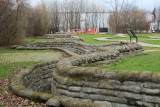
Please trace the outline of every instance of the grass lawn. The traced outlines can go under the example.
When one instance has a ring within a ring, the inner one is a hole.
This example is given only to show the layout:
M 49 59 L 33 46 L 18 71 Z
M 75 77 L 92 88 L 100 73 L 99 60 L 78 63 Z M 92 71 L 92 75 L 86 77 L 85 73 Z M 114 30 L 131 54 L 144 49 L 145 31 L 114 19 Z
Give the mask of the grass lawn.
M 150 40 L 148 41 L 142 41 L 140 42 L 151 44 L 156 45 L 160 45 L 160 40 Z
M 94 40 L 94 38 L 108 37 L 114 37 L 115 34 L 100 34 L 94 35 L 96 34 L 91 34 L 89 35 L 75 35 L 77 36 L 84 39 L 86 43 L 91 44 L 102 44 L 115 42 L 117 41 L 102 41 Z
M 34 50 L 9 50 L 8 48 L 8 50 L 2 47 L 0 49 L 0 78 L 4 78 L 14 70 L 20 69 L 27 68 L 30 66 L 32 66 L 38 63 L 41 63 L 54 60 L 58 60 L 61 56 L 61 54 L 57 52 L 50 50 L 52 51 L 46 50 L 48 51 L 38 50 L 40 51 Z
M 52 52 L 52 53 L 56 51 L 50 50 L 35 50 L 37 51 L 33 50 L 17 50 L 11 49 L 7 49 L 4 47 L 0 47 L 0 54 L 11 53 L 25 53 L 25 52 L 29 53 L 38 52 L 36 53 L 41 52 L 39 53 L 44 52 Z
M 6 64 L 0 63 L 0 78 L 4 78 L 11 73 L 12 73 L 12 71 L 19 69 L 27 68 L 34 65 L 38 63 L 39 62 L 18 62 L 14 63 L 4 63 Z
M 114 71 L 149 71 L 156 72 L 160 72 L 160 66 L 159 68 L 160 60 L 160 52 L 150 52 L 146 55 L 145 55 L 133 57 L 123 59 L 120 61 L 115 63 L 115 64 L 108 66 L 105 67 L 105 69 L 107 69 L 111 71 L 113 70 Z
M 84 39 L 86 43 L 91 44 L 103 44 L 108 43 L 117 42 L 119 41 L 102 41 L 94 40 L 94 38 L 103 37 L 116 37 L 114 35 L 116 34 L 104 34 L 106 35 L 102 34 L 103 35 L 99 34 L 97 35 L 91 34 L 93 35 L 76 35 L 79 37 Z M 128 37 L 123 37 L 121 38 L 114 38 L 110 40 L 127 40 L 131 39 Z M 153 49 L 160 49 L 159 47 L 142 47 L 146 50 Z M 139 37 L 139 40 L 143 40 L 150 39 L 152 38 L 144 37 Z M 147 35 L 151 35 L 149 36 L 154 35 L 152 36 L 157 35 L 159 35 L 157 34 L 137 34 L 142 36 Z M 150 41 L 143 41 L 141 41 L 145 43 L 146 42 L 146 43 Z M 160 43 L 160 41 L 158 42 L 157 40 L 157 43 Z M 133 40 L 135 40 L 134 37 Z M 160 33 L 158 34 L 160 35 Z M 151 41 L 153 40 L 149 40 Z
M 31 44 L 43 41 L 48 40 L 52 40 L 50 39 L 46 39 L 33 37 L 29 37 L 25 39 L 24 42 L 28 44 Z
M 138 36 L 160 36 L 160 33 L 152 33 L 150 34 L 135 34 Z

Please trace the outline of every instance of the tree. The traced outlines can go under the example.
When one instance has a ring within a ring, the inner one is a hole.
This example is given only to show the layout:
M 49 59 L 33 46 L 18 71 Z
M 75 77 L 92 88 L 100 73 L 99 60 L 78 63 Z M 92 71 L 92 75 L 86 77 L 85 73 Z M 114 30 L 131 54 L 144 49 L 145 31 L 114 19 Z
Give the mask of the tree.
M 28 28 L 28 32 L 29 34 L 27 35 L 36 36 L 42 36 L 48 32 L 50 21 L 49 17 L 48 12 L 44 3 L 45 2 L 41 2 L 41 4 L 36 5 L 36 7 L 30 11 L 30 16 L 28 20 L 28 26 L 31 26 L 29 27 Z
M 114 3 L 112 5 L 113 7 L 112 12 L 109 17 L 109 25 L 112 32 L 115 33 L 125 32 L 125 29 L 129 28 L 130 29 L 135 29 L 133 30 L 138 31 L 147 30 L 148 28 L 148 24 L 149 24 L 147 20 L 147 12 L 143 10 L 139 10 L 136 6 L 135 4 L 134 6 L 134 2 L 126 2 L 126 0 L 119 0 L 121 1 L 114 0 Z
M 117 29 L 116 33 L 120 32 L 124 33 L 125 31 L 125 29 L 132 29 L 136 31 L 139 31 L 148 30 L 148 26 L 149 24 L 147 20 L 147 12 L 143 10 L 140 10 L 132 8 L 131 10 L 124 10 L 118 13 L 118 20 L 116 25 L 116 29 Z M 112 13 L 109 18 L 109 22 L 110 22 L 109 24 L 111 29 L 114 29 L 115 28 L 114 17 L 115 13 Z M 114 30 L 113 31 L 114 33 Z
M 50 15 L 49 14 L 50 20 L 49 34 L 50 33 L 54 33 L 58 31 L 68 31 L 69 29 L 73 29 L 88 28 L 97 28 L 100 23 L 104 23 L 102 24 L 105 25 L 104 22 L 100 21 L 100 19 L 106 20 L 104 19 L 106 18 L 102 18 L 103 16 L 102 14 L 101 16 L 99 12 L 104 12 L 104 9 L 97 5 L 98 4 L 90 3 L 85 1 L 85 3 L 86 5 L 83 4 L 82 0 L 64 0 L 61 2 L 60 2 L 56 0 L 53 0 L 49 2 L 46 1 L 47 6 L 48 6 L 47 10 Z M 82 18 L 85 17 L 84 19 Z M 101 7 L 103 7 L 102 5 Z M 83 22 L 83 26 L 82 24 Z M 107 21 L 107 18 L 106 19 Z
M 17 1 L 11 0 L 1 0 L 0 3 L 0 26 L 1 24 L 0 29 L 0 45 L 10 45 L 20 43 L 22 38 L 25 36 L 26 30 L 26 22 L 28 6 L 25 0 L 15 0 Z
M 120 21 L 119 17 L 120 19 L 119 14 L 123 11 L 127 11 L 131 10 L 134 6 L 134 2 L 130 2 L 127 0 L 114 0 L 110 1 L 110 7 L 111 5 L 110 10 L 112 13 L 110 15 L 109 20 L 109 24 L 112 32 L 117 33 L 119 32 L 119 27 L 118 26 L 120 25 L 118 25 Z
M 56 1 L 58 0 L 54 0 L 50 3 L 48 4 L 50 4 L 48 9 L 50 10 L 48 10 L 50 14 L 49 16 L 50 18 L 50 22 L 49 33 L 54 33 L 59 31 L 60 29 L 60 13 L 59 15 L 60 7 L 60 2 Z

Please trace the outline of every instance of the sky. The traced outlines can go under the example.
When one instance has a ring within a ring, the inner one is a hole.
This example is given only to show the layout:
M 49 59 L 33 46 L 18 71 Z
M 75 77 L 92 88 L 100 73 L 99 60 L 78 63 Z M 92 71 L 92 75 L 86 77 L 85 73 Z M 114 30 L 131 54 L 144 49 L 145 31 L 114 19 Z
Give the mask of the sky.
M 160 0 L 136 0 L 137 2 L 137 6 L 148 11 L 152 12 L 154 8 L 160 6 Z M 100 6 L 101 4 L 106 5 L 107 8 L 107 0 L 87 0 L 90 2 L 94 2 L 99 4 Z M 33 6 L 34 6 L 42 0 L 30 0 L 30 4 Z M 44 0 L 46 1 L 48 0 Z M 130 0 L 132 1 L 134 0 Z

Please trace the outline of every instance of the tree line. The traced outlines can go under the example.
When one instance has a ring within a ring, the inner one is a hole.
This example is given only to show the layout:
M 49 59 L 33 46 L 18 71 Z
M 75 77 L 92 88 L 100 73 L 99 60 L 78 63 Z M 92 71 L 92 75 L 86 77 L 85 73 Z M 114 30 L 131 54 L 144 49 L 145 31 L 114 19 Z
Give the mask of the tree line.
M 150 22 L 152 21 L 150 20 L 149 19 L 149 12 L 146 11 L 138 8 L 136 5 L 136 2 L 134 0 L 129 2 L 127 1 L 129 0 L 112 0 L 112 9 L 113 13 L 110 14 L 109 19 L 109 23 L 110 29 L 112 32 L 119 33 L 124 33 L 125 31 L 125 29 L 132 29 L 136 32 L 148 31 L 148 27 Z
M 147 12 L 144 10 L 139 10 L 134 4 L 130 2 L 125 2 L 129 0 L 114 0 L 110 3 L 111 9 L 109 13 L 106 12 L 106 8 L 104 7 L 110 7 L 105 4 L 103 6 L 94 3 L 90 3 L 90 2 L 86 0 L 83 3 L 82 0 L 62 0 L 64 1 L 56 0 L 52 0 L 49 2 L 44 0 L 40 3 L 38 4 L 34 7 L 30 6 L 27 0 L 0 0 L 0 45 L 10 45 L 19 43 L 27 36 L 42 36 L 47 33 L 54 33 L 60 31 L 64 31 L 65 33 L 69 29 L 92 28 L 96 28 L 105 27 L 108 25 L 111 32 L 115 33 L 124 32 L 125 28 L 130 28 L 136 30 L 147 30 L 148 28 Z

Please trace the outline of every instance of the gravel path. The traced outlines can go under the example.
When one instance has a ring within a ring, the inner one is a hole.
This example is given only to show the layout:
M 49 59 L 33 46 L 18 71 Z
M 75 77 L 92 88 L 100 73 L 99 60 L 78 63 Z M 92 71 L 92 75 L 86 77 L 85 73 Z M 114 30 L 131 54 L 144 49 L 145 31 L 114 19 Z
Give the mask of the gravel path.
M 122 37 L 128 37 L 128 35 L 124 34 L 118 34 L 115 36 Z
M 156 45 L 150 44 L 139 42 L 139 44 L 145 47 L 160 47 L 160 45 Z
M 158 50 L 154 49 L 152 50 L 145 50 L 145 52 L 159 52 L 160 50 L 160 49 L 156 49 Z

